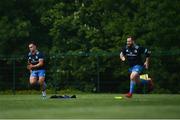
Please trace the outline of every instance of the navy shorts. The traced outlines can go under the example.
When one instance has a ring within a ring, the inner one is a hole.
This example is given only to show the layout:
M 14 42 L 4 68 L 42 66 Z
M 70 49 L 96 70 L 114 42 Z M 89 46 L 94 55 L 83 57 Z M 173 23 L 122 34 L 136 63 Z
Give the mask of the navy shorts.
M 45 77 L 45 70 L 32 70 L 30 74 L 30 77 Z
M 129 67 L 129 71 L 130 73 L 134 72 L 138 72 L 139 74 L 142 73 L 143 69 L 144 71 L 144 66 L 140 65 L 136 65 L 134 66 L 130 68 Z

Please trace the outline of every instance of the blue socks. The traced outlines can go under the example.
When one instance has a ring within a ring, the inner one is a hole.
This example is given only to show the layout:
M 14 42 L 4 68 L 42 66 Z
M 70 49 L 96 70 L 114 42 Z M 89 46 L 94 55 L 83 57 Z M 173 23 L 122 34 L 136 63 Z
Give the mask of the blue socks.
M 42 89 L 42 91 L 45 91 L 46 90 L 46 86 L 47 86 L 46 82 L 43 82 Z
M 130 82 L 130 88 L 129 93 L 132 94 L 133 94 L 135 85 L 136 85 L 136 82 L 132 80 Z M 140 79 L 140 83 L 144 85 L 147 84 L 148 84 L 149 81 L 148 80 Z
M 134 91 L 134 87 L 136 83 L 135 81 L 131 80 L 130 83 L 130 90 L 129 92 L 131 95 Z

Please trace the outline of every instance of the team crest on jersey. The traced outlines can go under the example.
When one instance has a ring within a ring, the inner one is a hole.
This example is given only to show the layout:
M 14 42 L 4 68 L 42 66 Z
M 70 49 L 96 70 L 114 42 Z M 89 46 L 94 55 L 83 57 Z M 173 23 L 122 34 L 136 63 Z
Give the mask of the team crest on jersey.
M 126 52 L 129 52 L 127 48 Z
M 137 50 L 134 50 L 134 53 L 137 53 Z

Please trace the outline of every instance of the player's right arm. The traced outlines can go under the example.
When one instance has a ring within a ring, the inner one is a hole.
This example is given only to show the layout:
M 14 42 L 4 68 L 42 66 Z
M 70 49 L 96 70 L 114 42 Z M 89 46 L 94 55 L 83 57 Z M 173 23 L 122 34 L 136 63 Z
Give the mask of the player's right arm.
M 32 67 L 32 65 L 28 60 L 27 65 L 27 69 L 31 71 Z
M 120 55 L 120 59 L 123 61 L 127 60 L 125 58 L 125 57 L 121 51 Z
M 120 58 L 123 62 L 124 61 L 126 60 L 125 56 L 126 52 L 124 51 L 126 51 L 124 47 L 120 53 Z

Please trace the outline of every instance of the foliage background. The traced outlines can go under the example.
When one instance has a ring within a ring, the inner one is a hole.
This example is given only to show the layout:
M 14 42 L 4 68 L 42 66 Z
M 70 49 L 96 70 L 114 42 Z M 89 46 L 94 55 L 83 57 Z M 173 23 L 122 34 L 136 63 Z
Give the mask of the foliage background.
M 25 69 L 26 61 L 22 56 L 26 55 L 28 51 L 27 46 L 28 42 L 33 40 L 38 43 L 39 50 L 44 52 L 47 58 L 48 72 L 48 76 L 50 87 L 57 89 L 61 89 L 69 87 L 85 91 L 114 92 L 125 92 L 128 88 L 128 77 L 127 66 L 121 63 L 119 59 L 119 54 L 121 47 L 125 45 L 126 37 L 130 35 L 135 36 L 137 43 L 146 47 L 152 51 L 151 64 L 150 70 L 147 71 L 154 79 L 156 87 L 155 91 L 161 92 L 179 93 L 180 84 L 179 80 L 180 54 L 180 45 L 179 41 L 180 25 L 180 0 L 174 0 L 110 0 L 7 0 L 0 0 L 0 53 L 1 57 L 0 64 L 0 80 L 1 90 L 7 89 L 11 89 L 13 84 L 12 80 L 15 79 L 16 89 L 24 89 L 28 86 L 23 87 L 27 82 L 28 75 Z M 15 63 L 15 73 L 13 72 L 13 60 Z M 17 58 L 15 60 L 11 58 Z

